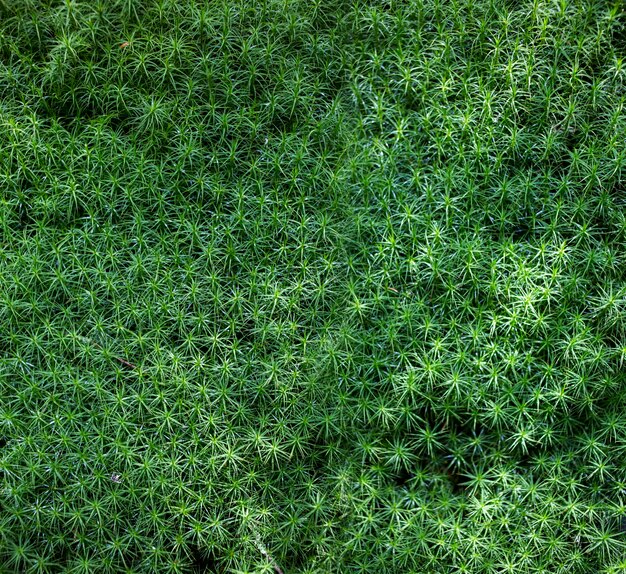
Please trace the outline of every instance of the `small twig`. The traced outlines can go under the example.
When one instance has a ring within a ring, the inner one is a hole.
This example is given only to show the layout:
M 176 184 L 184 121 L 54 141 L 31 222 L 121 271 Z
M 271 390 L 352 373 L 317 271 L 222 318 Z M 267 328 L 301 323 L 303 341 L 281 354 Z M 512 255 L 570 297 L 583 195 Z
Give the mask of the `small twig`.
M 396 294 L 400 294 L 400 291 L 395 288 L 390 286 L 386 286 L 386 289 Z M 405 297 L 412 297 L 412 292 L 410 291 L 405 291 L 401 294 Z
M 136 369 L 136 366 L 133 364 L 119 357 L 113 357 L 122 364 L 132 369 Z
M 261 553 L 270 563 L 274 569 L 277 574 L 285 574 L 277 563 L 269 553 L 266 548 L 263 544 L 258 533 L 259 532 L 255 532 L 255 544 L 257 548 Z
M 103 347 L 96 342 L 89 338 L 81 336 L 79 337 L 82 341 L 92 345 L 101 350 L 104 351 Z M 138 368 L 133 364 L 126 360 L 120 357 L 114 356 L 116 360 L 125 366 L 132 369 Z

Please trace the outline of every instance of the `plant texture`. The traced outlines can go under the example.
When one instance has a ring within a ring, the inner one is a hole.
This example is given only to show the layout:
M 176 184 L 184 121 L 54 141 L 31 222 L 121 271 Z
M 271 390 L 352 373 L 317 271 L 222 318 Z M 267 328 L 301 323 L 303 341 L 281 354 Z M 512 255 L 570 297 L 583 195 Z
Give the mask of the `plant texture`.
M 210 0 L 0 0 L 0 573 L 125 573 L 620 574 L 626 567 L 626 7 L 602 0 Z

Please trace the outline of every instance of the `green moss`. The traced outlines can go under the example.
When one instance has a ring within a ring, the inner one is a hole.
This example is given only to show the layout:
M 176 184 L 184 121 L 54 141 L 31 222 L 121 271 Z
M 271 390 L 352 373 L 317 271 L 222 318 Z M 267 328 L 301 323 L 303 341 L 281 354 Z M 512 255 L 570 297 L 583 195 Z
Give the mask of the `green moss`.
M 626 317 L 625 74 L 626 13 L 618 2 L 374 1 L 226 0 L 209 4 L 163 0 L 4 2 L 0 11 L 0 572 L 222 572 L 521 573 L 614 574 L 626 571 L 626 417 Z

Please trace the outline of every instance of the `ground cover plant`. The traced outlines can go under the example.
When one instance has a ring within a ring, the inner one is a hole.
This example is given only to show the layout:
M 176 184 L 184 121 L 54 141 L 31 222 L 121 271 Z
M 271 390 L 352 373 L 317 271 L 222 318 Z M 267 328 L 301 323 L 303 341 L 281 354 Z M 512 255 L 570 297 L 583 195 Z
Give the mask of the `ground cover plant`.
M 626 16 L 624 3 L 589 0 L 208 0 L 0 0 L 0 572 L 137 573 L 606 573 L 626 572 L 626 272 L 624 266 L 626 243 Z

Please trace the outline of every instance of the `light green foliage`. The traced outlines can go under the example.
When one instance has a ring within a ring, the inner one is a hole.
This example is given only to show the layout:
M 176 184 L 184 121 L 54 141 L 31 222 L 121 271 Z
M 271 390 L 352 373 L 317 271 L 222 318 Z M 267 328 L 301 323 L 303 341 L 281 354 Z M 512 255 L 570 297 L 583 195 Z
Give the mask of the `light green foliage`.
M 0 1 L 0 573 L 294 572 L 615 574 L 626 571 L 626 194 L 626 14 L 622 4 L 599 1 L 292 0 Z

